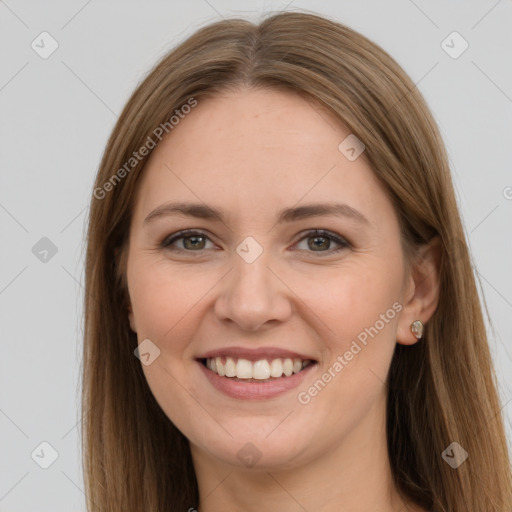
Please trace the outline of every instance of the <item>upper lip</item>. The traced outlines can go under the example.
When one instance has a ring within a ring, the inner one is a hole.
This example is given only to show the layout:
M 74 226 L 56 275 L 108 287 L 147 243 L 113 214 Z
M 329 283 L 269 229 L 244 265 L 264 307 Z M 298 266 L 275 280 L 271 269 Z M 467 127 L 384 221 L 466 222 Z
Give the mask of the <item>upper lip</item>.
M 309 356 L 292 351 L 276 347 L 264 347 L 256 349 L 252 349 L 234 346 L 216 349 L 209 351 L 197 356 L 197 359 L 203 359 L 219 357 L 223 356 L 240 359 L 246 359 L 250 361 L 256 361 L 264 359 L 275 359 L 280 358 L 284 359 L 288 358 L 315 361 L 315 359 Z

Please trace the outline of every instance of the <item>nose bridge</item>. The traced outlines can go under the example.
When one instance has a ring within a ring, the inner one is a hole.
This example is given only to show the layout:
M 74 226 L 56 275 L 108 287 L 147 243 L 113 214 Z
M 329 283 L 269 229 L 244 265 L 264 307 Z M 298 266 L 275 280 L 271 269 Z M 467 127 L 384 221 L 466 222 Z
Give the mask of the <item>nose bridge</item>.
M 216 301 L 215 308 L 218 318 L 224 320 L 230 320 L 247 330 L 254 330 L 270 320 L 284 320 L 290 312 L 290 307 L 283 284 L 276 277 L 271 270 L 272 264 L 270 251 L 263 251 L 263 247 L 259 250 L 250 239 L 240 244 L 233 255 L 233 263 L 231 272 L 227 275 L 221 292 Z

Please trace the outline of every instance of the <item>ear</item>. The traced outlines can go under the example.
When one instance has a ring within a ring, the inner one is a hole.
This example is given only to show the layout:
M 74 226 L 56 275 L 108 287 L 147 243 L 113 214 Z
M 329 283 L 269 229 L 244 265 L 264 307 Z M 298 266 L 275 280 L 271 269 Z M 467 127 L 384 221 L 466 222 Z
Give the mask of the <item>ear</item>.
M 136 327 L 135 320 L 131 303 L 128 292 L 126 292 L 126 300 L 128 304 L 127 308 L 128 316 L 129 321 L 131 330 L 136 333 L 137 332 Z M 114 250 L 114 253 L 116 265 L 116 271 L 119 265 L 125 265 L 126 261 L 121 261 L 122 256 L 120 247 L 116 247 Z
M 441 239 L 437 235 L 429 243 L 422 246 L 415 257 L 409 274 L 406 278 L 407 282 L 404 300 L 404 307 L 400 315 L 397 331 L 397 342 L 404 345 L 412 345 L 419 341 L 411 331 L 411 325 L 415 320 L 419 320 L 425 325 L 432 316 L 437 307 L 439 299 L 439 280 L 441 253 Z
M 131 330 L 135 333 L 137 333 L 136 325 L 134 316 L 131 304 L 128 307 L 128 316 Z

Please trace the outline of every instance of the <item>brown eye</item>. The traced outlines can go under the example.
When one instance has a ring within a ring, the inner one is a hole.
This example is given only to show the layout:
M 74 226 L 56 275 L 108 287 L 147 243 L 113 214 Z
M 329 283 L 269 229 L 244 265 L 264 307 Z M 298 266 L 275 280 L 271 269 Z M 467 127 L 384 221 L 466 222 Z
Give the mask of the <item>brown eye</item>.
M 167 237 L 162 243 L 160 247 L 169 249 L 178 252 L 198 252 L 206 248 L 206 242 L 210 240 L 206 235 L 200 232 L 190 231 L 183 231 Z
M 312 249 L 316 250 L 317 249 L 329 249 L 330 247 L 331 241 L 328 237 L 322 236 L 316 236 L 311 238 L 307 238 L 309 239 L 308 246 Z
M 182 238 L 184 242 L 184 247 L 191 250 L 198 249 L 203 249 L 204 247 L 205 241 L 205 237 L 201 236 L 191 235 Z
M 307 240 L 307 248 L 298 248 L 308 252 L 332 254 L 347 248 L 351 247 L 350 243 L 337 234 L 324 230 L 313 230 L 306 234 L 299 242 L 299 244 Z M 207 249 L 206 245 L 208 241 L 213 244 L 209 238 L 204 233 L 191 230 L 176 233 L 166 238 L 161 244 L 161 248 L 166 248 L 175 252 L 199 252 Z M 337 248 L 332 248 L 333 243 L 337 245 Z
M 324 230 L 314 230 L 301 239 L 299 242 L 307 241 L 307 249 L 299 249 L 301 250 L 305 250 L 309 252 L 324 253 L 332 254 L 346 248 L 350 247 L 349 243 L 337 234 Z M 340 247 L 333 249 L 331 247 L 333 242 Z

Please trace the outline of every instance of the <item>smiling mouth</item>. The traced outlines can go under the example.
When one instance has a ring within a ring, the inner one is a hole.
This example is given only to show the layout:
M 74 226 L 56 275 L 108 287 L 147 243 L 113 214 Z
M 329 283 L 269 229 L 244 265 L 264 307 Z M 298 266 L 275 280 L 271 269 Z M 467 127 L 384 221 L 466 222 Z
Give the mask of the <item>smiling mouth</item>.
M 219 376 L 228 378 L 233 381 L 254 382 L 268 382 L 280 379 L 284 379 L 300 372 L 309 366 L 317 362 L 313 360 L 306 360 L 295 358 L 283 358 L 263 359 L 255 361 L 250 361 L 246 359 L 221 356 L 213 358 L 199 359 L 202 364 L 211 371 Z

